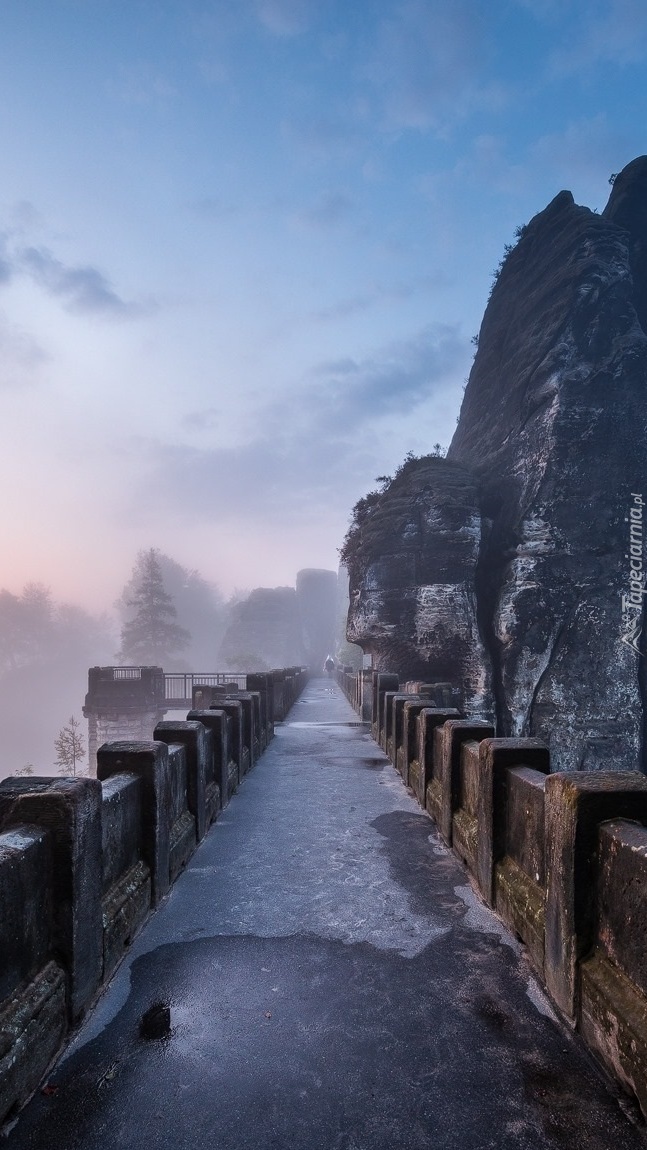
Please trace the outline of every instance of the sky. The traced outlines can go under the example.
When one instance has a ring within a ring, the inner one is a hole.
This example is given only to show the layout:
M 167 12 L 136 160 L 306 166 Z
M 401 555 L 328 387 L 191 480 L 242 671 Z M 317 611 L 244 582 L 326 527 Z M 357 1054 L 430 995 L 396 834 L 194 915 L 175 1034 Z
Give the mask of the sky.
M 111 607 L 129 575 L 138 549 L 156 547 L 229 592 L 256 586 L 292 585 L 301 567 L 336 568 L 352 505 L 410 453 L 423 454 L 450 443 L 495 267 L 515 232 L 564 188 L 598 211 L 608 200 L 610 175 L 647 150 L 647 7 L 642 0 L 185 0 L 0 0 L 0 468 L 3 546 L 0 585 L 15 592 L 34 579 L 50 586 L 55 597 L 96 611 Z

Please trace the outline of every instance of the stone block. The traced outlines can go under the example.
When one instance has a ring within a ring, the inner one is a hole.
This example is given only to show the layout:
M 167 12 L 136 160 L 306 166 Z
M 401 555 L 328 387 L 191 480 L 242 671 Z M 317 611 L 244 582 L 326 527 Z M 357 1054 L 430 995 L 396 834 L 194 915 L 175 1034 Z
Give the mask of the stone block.
M 102 919 L 103 929 L 103 981 L 108 980 L 151 908 L 151 879 L 149 867 L 143 858 L 144 849 L 142 831 L 142 778 L 135 773 L 115 774 L 102 783 L 102 841 L 103 875 Z
M 248 692 L 258 693 L 260 698 L 260 704 L 261 720 L 259 736 L 261 744 L 261 750 L 264 750 L 273 736 L 274 713 L 273 708 L 273 690 L 271 676 L 267 673 L 253 673 L 247 675 L 246 684 Z
M 151 908 L 151 878 L 149 866 L 141 859 L 131 868 L 122 873 L 105 893 L 102 902 L 103 942 L 103 982 L 108 980 L 146 918 Z
M 597 908 L 596 868 L 599 824 L 610 820 L 625 819 L 641 822 L 647 821 L 647 778 L 639 772 L 596 772 L 587 773 L 564 773 L 551 775 L 546 781 L 545 794 L 547 895 L 546 899 L 545 978 L 548 991 L 565 1016 L 575 1019 L 578 1001 L 578 964 L 590 951 L 594 943 Z
M 545 774 L 550 770 L 549 748 L 538 739 L 488 738 L 479 742 L 479 771 L 477 817 L 477 881 L 483 898 L 492 906 L 494 901 L 494 870 L 496 862 L 505 856 L 508 768 L 524 766 Z
M 580 965 L 580 1003 L 578 1025 L 585 1040 L 610 1070 L 638 1098 L 643 1114 L 647 1119 L 647 827 L 623 820 L 601 824 L 599 831 L 596 946 L 592 956 Z
M 431 708 L 427 706 L 421 709 L 418 718 L 418 734 L 416 758 L 411 762 L 409 772 L 409 784 L 423 809 L 426 809 L 426 799 L 427 787 L 433 775 L 433 733 L 436 728 L 448 720 L 462 717 L 459 711 L 453 708 L 445 709 Z
M 228 768 L 229 760 L 228 729 L 227 716 L 225 712 L 219 709 L 210 708 L 203 710 L 193 710 L 188 713 L 187 720 L 193 722 L 200 722 L 211 734 L 212 758 L 212 766 L 207 777 L 217 784 L 221 809 L 226 805 L 229 799 L 229 773 Z
M 544 796 L 546 777 L 544 773 L 524 767 L 508 769 L 505 820 L 505 834 L 504 857 L 495 863 L 494 902 L 496 911 L 525 944 L 538 970 L 543 973 L 545 924 L 545 841 Z
M 9 997 L 20 984 L 26 981 L 48 961 L 52 947 L 50 932 L 50 846 L 47 833 L 43 828 L 32 826 L 17 826 L 0 834 L 0 1002 Z
M 118 774 L 132 773 L 141 779 L 141 832 L 142 854 L 151 874 L 151 890 L 152 904 L 156 906 L 169 889 L 169 873 L 171 814 L 171 790 L 168 748 L 165 742 L 158 741 L 145 742 L 118 742 L 106 744 L 99 748 L 97 759 L 97 774 L 99 779 L 106 780 Z
M 59 1050 L 67 1031 L 66 980 L 64 972 L 54 961 L 50 961 L 32 979 L 7 1001 L 0 1005 L 0 1123 L 28 1099 L 38 1086 L 52 1060 Z
M 132 868 L 142 857 L 142 793 L 141 778 L 133 773 L 113 776 L 102 783 L 102 828 L 103 894 L 109 890 L 124 872 Z
M 380 715 L 379 744 L 386 754 L 391 730 L 392 720 L 392 706 L 394 698 L 399 694 L 399 689 L 394 691 L 384 691 L 380 698 Z
M 372 737 L 381 746 L 381 733 L 384 721 L 383 715 L 384 695 L 385 691 L 397 692 L 399 688 L 398 676 L 381 672 L 372 672 Z
M 449 846 L 452 842 L 452 822 L 454 813 L 460 806 L 460 773 L 461 751 L 463 743 L 471 741 L 475 742 L 494 737 L 494 729 L 489 723 L 462 719 L 452 719 L 434 730 L 434 774 L 438 781 L 438 794 L 430 794 L 430 812 L 436 821 L 440 834 Z
M 207 771 L 209 762 L 212 757 L 211 739 L 202 723 L 195 721 L 164 721 L 157 724 L 153 733 L 154 739 L 168 744 L 180 744 L 184 747 L 186 759 L 187 787 L 187 806 L 195 821 L 197 840 L 201 841 L 205 834 L 208 826 L 206 805 L 207 779 Z
M 647 995 L 647 826 L 624 820 L 614 820 L 599 827 L 597 937 L 606 954 L 631 980 L 642 994 Z
M 102 973 L 103 936 L 101 910 L 102 872 L 101 791 L 99 781 L 92 779 L 12 779 L 0 783 L 0 830 L 30 823 L 49 831 L 52 900 L 51 929 L 52 947 L 65 965 L 68 981 L 68 1009 L 73 1023 L 80 1019 L 97 991 Z
M 241 708 L 241 727 L 239 756 L 239 775 L 241 779 L 251 768 L 259 756 L 260 752 L 258 737 L 260 696 L 258 692 L 251 692 L 235 690 L 229 690 L 226 695 L 227 701 L 239 704 Z M 213 700 L 212 704 L 219 705 L 217 700 Z
M 647 1120 L 647 999 L 623 973 L 598 950 L 580 966 L 581 986 L 581 1004 L 579 1012 L 579 1029 L 584 1039 L 610 1071 L 638 1099 L 643 1115 Z
M 402 748 L 403 738 L 404 705 L 407 701 L 419 698 L 409 693 L 400 692 L 395 694 L 384 696 L 390 700 L 386 714 L 386 752 L 392 764 L 398 768 L 398 751 Z
M 418 717 L 422 709 L 429 706 L 428 700 L 417 696 L 410 696 L 404 704 L 402 724 L 402 744 L 398 747 L 396 765 L 406 785 L 409 786 L 409 779 L 411 763 L 416 758 L 418 745 Z
M 171 820 L 169 851 L 169 881 L 173 883 L 195 849 L 197 842 L 195 820 L 188 808 L 186 753 L 183 744 L 168 744 L 169 770 L 171 797 Z
M 476 876 L 477 864 L 477 847 L 478 825 L 477 815 L 480 768 L 479 743 L 473 740 L 460 742 L 460 754 L 457 801 L 452 820 L 452 845 L 454 850 L 466 865 L 471 874 Z
M 237 788 L 243 774 L 243 715 L 242 702 L 230 696 L 226 696 L 211 704 L 210 709 L 220 709 L 228 716 L 228 737 L 229 762 L 235 764 L 233 783 L 233 791 L 230 786 L 230 794 Z

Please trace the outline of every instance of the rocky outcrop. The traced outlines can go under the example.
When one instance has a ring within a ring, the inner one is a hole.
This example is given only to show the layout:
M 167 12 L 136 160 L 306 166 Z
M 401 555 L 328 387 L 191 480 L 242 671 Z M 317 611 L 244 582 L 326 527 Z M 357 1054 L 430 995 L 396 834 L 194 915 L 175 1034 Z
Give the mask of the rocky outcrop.
M 424 461 L 408 461 L 369 511 L 355 540 L 357 548 L 347 539 L 345 554 L 350 576 L 351 596 L 347 638 L 372 655 L 374 667 L 397 673 L 402 679 L 453 682 L 460 687 L 465 706 L 475 715 L 488 716 L 492 710 L 490 665 L 477 625 L 475 574 L 481 536 L 481 522 L 475 481 L 467 468 L 431 456 Z
M 337 575 L 334 571 L 318 569 L 304 569 L 297 572 L 296 589 L 298 606 L 306 663 L 312 674 L 321 674 L 326 658 L 333 650 L 335 642 Z
M 647 479 L 647 159 L 642 156 L 617 176 L 607 208 L 601 216 L 575 204 L 570 192 L 562 192 L 524 228 L 502 266 L 484 317 L 477 351 L 447 463 L 465 469 L 476 482 L 483 526 L 475 583 L 482 642 L 491 660 L 499 734 L 536 736 L 549 742 L 553 769 L 636 769 L 643 759 L 643 658 L 639 658 L 642 625 L 643 501 Z M 388 578 L 374 586 L 379 565 L 367 541 L 369 583 L 352 586 L 350 633 L 367 629 L 353 608 L 367 595 L 389 590 Z M 368 627 L 375 636 L 393 617 L 390 607 Z M 441 551 L 446 545 L 441 534 L 434 545 Z
M 222 640 L 218 662 L 227 670 L 262 671 L 278 667 L 304 664 L 305 654 L 299 616 L 296 592 L 292 587 L 258 588 L 252 591 L 249 596 L 234 607 L 232 620 Z
M 335 607 L 337 576 L 335 572 L 317 569 L 304 569 L 297 573 L 296 587 L 258 588 L 234 607 L 232 620 L 223 638 L 218 663 L 228 670 L 259 671 L 289 666 L 308 666 L 313 674 L 320 674 L 327 654 L 333 649 L 335 634 Z

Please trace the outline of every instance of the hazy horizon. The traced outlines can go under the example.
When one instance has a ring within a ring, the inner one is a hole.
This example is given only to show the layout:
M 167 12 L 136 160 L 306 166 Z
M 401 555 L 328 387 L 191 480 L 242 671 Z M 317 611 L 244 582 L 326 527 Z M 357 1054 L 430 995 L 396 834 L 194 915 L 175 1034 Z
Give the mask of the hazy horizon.
M 28 581 L 42 580 L 58 599 L 95 611 L 115 602 L 139 550 L 154 546 L 230 594 L 236 588 L 287 585 L 304 565 L 334 569 L 352 506 L 384 474 L 391 474 L 409 450 L 421 455 L 451 439 L 494 269 L 515 231 L 565 187 L 596 210 L 607 202 L 609 176 L 644 150 L 647 10 L 635 0 L 495 0 L 487 7 L 474 0 L 369 0 L 358 10 L 335 0 L 191 0 L 182 4 L 83 0 L 6 0 L 0 14 L 0 142 L 4 162 L 0 215 L 0 395 L 4 435 L 2 459 L 4 556 L 0 585 L 17 594 Z

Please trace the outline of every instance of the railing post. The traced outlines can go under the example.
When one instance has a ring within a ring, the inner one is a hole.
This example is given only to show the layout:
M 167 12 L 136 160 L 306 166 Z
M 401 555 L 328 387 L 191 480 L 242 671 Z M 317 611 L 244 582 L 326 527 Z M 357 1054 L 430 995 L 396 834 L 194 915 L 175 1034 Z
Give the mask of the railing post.
M 40 778 L 26 779 L 9 778 L 0 785 L 0 828 L 4 830 L 19 824 L 33 824 L 50 831 L 51 848 L 53 941 L 67 968 L 69 988 L 68 1004 L 71 1023 L 79 1021 L 100 985 L 103 957 L 103 934 L 101 904 L 102 877 L 101 787 L 97 780 L 68 778 L 57 780 Z

